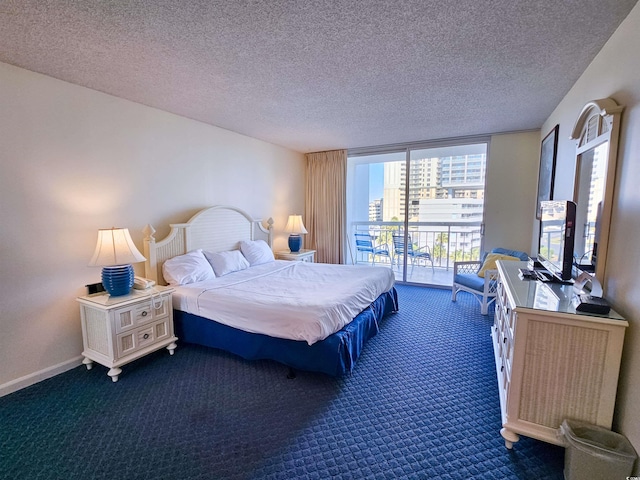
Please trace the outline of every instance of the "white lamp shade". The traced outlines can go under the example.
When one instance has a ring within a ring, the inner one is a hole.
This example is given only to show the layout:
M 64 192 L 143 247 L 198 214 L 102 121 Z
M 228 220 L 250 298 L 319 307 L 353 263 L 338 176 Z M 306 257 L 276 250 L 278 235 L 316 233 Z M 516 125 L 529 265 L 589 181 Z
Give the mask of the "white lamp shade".
M 288 219 L 287 223 L 285 227 L 285 232 L 292 234 L 306 234 L 308 233 L 303 224 L 301 215 L 290 215 Z
M 146 259 L 137 249 L 130 236 L 128 229 L 124 228 L 114 228 L 110 229 L 101 229 L 98 233 L 98 239 L 95 251 L 93 256 L 89 263 L 89 266 L 108 266 L 123 265 L 145 261 Z

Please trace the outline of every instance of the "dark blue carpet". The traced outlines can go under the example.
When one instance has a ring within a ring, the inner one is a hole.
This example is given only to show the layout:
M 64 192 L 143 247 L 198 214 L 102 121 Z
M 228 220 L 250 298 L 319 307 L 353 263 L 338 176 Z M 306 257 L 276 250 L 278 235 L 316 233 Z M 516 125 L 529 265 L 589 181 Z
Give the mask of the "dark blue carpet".
M 478 304 L 467 294 L 460 294 L 456 303 L 450 302 L 450 291 L 398 285 L 400 312 L 382 321 L 380 333 L 369 342 L 352 375 L 341 379 L 300 372 L 295 380 L 286 379 L 287 368 L 271 361 L 249 362 L 213 349 L 181 344 L 172 357 L 164 349 L 124 367 L 119 381 L 113 384 L 99 364 L 89 371 L 82 366 L 0 399 L 0 479 L 370 479 L 562 479 L 564 449 L 524 437 L 508 452 L 499 433 L 501 425 L 497 385 L 490 335 L 491 317 L 480 316 Z

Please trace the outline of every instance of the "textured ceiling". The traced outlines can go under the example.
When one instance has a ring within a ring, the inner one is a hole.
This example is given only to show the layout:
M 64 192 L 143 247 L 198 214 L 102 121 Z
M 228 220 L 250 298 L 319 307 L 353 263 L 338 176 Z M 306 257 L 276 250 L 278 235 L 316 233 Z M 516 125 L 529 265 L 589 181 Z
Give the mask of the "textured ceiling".
M 638 0 L 376 0 L 364 1 L 296 0 L 244 1 L 222 0 L 0 0 L 0 61 L 304 152 L 367 146 L 539 128 Z

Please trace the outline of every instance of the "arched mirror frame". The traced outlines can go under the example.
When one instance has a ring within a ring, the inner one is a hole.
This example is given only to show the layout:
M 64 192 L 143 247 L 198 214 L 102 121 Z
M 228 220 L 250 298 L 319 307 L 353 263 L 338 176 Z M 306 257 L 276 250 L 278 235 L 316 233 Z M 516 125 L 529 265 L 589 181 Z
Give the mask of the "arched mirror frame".
M 580 195 L 580 174 L 582 155 L 608 141 L 607 159 L 601 209 L 598 220 L 597 230 L 599 231 L 597 247 L 597 255 L 594 276 L 604 286 L 607 252 L 609 240 L 609 230 L 611 219 L 616 169 L 620 118 L 623 107 L 619 105 L 611 98 L 592 100 L 584 106 L 575 124 L 570 138 L 577 140 L 576 155 L 577 162 L 574 189 L 574 199 L 576 203 Z M 582 235 L 581 225 L 577 225 L 576 235 Z

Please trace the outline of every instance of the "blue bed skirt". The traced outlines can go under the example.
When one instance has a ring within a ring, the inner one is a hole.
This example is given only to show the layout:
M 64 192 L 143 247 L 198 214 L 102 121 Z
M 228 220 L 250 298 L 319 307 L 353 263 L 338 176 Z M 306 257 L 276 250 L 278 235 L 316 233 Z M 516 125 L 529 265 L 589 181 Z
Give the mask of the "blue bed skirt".
M 341 330 L 321 341 L 309 346 L 306 342 L 271 337 L 266 335 L 246 332 L 211 320 L 177 310 L 174 311 L 175 332 L 180 341 L 212 347 L 227 351 L 249 360 L 268 359 L 274 360 L 298 370 L 320 372 L 337 377 L 352 371 L 365 343 L 378 333 L 379 321 L 388 314 L 398 310 L 397 293 L 393 287 L 389 292 L 382 294 L 372 304 Z

